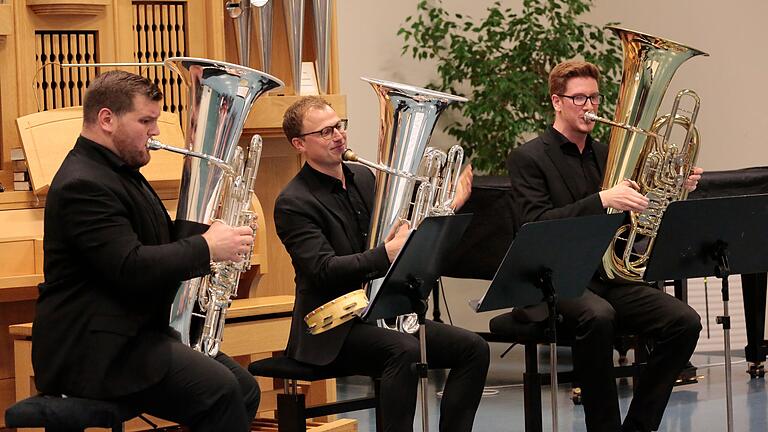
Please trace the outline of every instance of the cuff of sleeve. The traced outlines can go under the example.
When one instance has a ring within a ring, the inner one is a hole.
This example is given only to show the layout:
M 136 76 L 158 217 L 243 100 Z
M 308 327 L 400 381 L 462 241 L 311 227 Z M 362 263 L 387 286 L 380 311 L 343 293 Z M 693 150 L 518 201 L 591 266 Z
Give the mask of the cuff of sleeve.
M 372 250 L 372 251 L 377 272 L 384 274 L 389 269 L 390 263 L 384 244 L 381 244 Z
M 210 251 L 207 243 L 201 235 L 196 235 L 188 238 L 190 250 L 194 251 L 194 262 L 195 264 L 191 270 L 192 276 L 190 277 L 197 277 L 205 275 L 211 272 L 211 264 Z
M 588 205 L 591 210 L 595 211 L 596 214 L 601 212 L 605 210 L 602 203 L 599 193 L 595 193 L 588 197 L 586 198 L 589 200 Z

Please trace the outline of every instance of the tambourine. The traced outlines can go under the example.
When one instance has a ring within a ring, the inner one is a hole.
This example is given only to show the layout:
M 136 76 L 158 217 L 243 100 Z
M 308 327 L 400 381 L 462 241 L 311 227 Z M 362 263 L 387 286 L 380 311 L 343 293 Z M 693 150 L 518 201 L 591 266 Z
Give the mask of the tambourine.
M 318 334 L 338 326 L 358 316 L 369 304 L 365 289 L 358 289 L 337 298 L 317 308 L 305 316 L 304 320 L 308 327 L 308 332 L 313 335 Z

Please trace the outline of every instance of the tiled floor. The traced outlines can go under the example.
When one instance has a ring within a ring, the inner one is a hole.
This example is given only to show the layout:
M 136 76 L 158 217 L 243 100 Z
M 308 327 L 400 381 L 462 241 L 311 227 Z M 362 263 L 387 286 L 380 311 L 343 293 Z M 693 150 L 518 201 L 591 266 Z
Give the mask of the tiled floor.
M 703 376 L 699 383 L 676 387 L 669 402 L 660 430 L 670 432 L 721 432 L 726 430 L 726 409 L 724 356 L 719 353 L 709 354 L 695 354 L 692 361 L 698 368 L 698 374 Z M 474 431 L 497 431 L 520 432 L 524 431 L 522 379 L 523 362 L 522 347 L 515 347 L 502 360 L 498 357 L 507 347 L 492 343 L 492 362 L 487 383 L 490 394 L 483 398 L 475 422 Z M 768 431 L 768 393 L 765 379 L 751 379 L 746 372 L 746 364 L 743 358 L 733 356 L 733 383 L 734 431 Z M 558 391 L 559 431 L 585 432 L 583 408 L 574 405 L 570 399 L 570 384 L 562 384 Z M 436 395 L 436 388 L 442 388 L 445 373 L 437 371 L 430 374 L 430 404 L 428 408 L 431 431 L 437 432 L 437 416 L 439 400 Z M 339 398 L 365 394 L 370 389 L 367 380 L 357 379 L 339 380 Z M 359 411 L 348 416 L 360 420 L 359 428 L 360 432 L 373 431 L 373 411 Z M 552 431 L 548 387 L 543 390 L 544 431 Z M 626 413 L 631 397 L 631 383 L 620 383 L 620 391 L 622 414 Z M 567 349 L 559 349 L 561 367 L 568 368 L 570 364 Z M 418 409 L 414 430 L 421 431 L 420 409 Z M 548 355 L 543 351 L 540 355 L 543 364 Z

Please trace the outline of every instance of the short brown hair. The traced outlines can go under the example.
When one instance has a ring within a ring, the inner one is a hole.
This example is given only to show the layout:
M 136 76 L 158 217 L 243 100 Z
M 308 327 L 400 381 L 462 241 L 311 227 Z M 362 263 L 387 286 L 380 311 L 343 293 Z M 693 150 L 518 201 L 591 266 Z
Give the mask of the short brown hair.
M 158 86 L 147 78 L 131 73 L 123 71 L 109 71 L 99 75 L 91 82 L 85 92 L 83 106 L 83 115 L 84 123 L 91 124 L 96 122 L 99 111 L 103 108 L 109 108 L 115 115 L 119 116 L 133 109 L 133 100 L 136 95 L 143 95 L 154 101 L 162 101 L 163 95 Z
M 599 84 L 600 78 L 600 73 L 598 68 L 593 64 L 588 62 L 576 60 L 570 60 L 558 64 L 552 69 L 549 75 L 549 95 L 559 95 L 564 93 L 566 89 L 568 80 L 577 77 L 594 78 Z
M 326 100 L 318 96 L 307 96 L 301 98 L 292 104 L 284 113 L 282 127 L 284 133 L 290 142 L 291 140 L 302 134 L 303 121 L 307 113 L 311 109 L 324 109 L 332 106 Z

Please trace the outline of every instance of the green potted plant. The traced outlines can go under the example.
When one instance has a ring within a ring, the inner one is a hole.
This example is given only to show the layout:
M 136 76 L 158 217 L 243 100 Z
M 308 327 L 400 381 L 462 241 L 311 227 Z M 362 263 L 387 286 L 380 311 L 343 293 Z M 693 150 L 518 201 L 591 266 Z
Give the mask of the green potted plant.
M 479 19 L 447 11 L 440 0 L 420 0 L 415 14 L 405 19 L 405 25 L 397 32 L 404 39 L 403 54 L 419 59 L 437 61 L 438 82 L 428 84 L 431 88 L 468 97 L 470 101 L 451 108 L 460 111 L 460 119 L 447 126 L 446 132 L 457 139 L 472 159 L 474 168 L 482 174 L 505 175 L 505 161 L 512 148 L 530 139 L 552 122 L 552 108 L 548 93 L 548 73 L 553 66 L 566 59 L 582 58 L 597 65 L 602 73 L 601 92 L 606 96 L 601 111 L 612 114 L 621 77 L 621 48 L 618 39 L 602 28 L 578 19 L 591 9 L 592 0 L 523 0 L 521 12 L 514 12 L 497 1 L 487 8 L 487 15 Z M 610 130 L 600 124 L 595 131 L 596 137 L 606 142 Z

